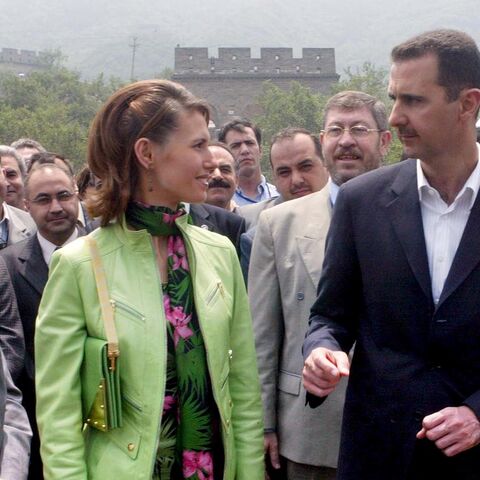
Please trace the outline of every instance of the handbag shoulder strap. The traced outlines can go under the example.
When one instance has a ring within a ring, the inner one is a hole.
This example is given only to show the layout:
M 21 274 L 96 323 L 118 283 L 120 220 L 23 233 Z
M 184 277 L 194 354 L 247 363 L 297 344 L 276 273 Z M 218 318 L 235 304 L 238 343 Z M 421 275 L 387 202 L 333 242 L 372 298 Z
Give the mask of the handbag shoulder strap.
M 109 298 L 107 283 L 105 273 L 96 242 L 90 235 L 85 237 L 90 249 L 92 258 L 92 262 L 101 309 L 107 339 L 108 349 L 109 367 L 112 371 L 115 370 L 115 363 L 120 354 L 117 334 L 115 326 L 113 308 Z

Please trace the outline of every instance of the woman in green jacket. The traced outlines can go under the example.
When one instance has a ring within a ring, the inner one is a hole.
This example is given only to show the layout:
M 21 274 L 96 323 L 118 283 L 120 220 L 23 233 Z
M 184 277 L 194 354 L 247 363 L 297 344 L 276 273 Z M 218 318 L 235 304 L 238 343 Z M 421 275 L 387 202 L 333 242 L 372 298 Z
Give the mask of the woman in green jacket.
M 82 406 L 82 396 L 90 385 L 85 385 L 85 342 L 88 337 L 106 338 L 89 245 L 84 237 L 54 254 L 37 321 L 35 345 L 36 357 L 37 413 L 45 480 L 109 480 L 192 479 L 259 480 L 264 478 L 262 413 L 249 307 L 235 250 L 228 239 L 191 225 L 181 202 L 199 203 L 205 200 L 209 174 L 214 165 L 208 147 L 208 106 L 181 86 L 170 81 L 154 80 L 135 83 L 115 92 L 96 116 L 89 135 L 88 158 L 89 167 L 102 181 L 90 204 L 92 215 L 101 218 L 101 227 L 92 233 L 106 275 L 109 300 L 113 308 L 120 353 L 119 368 L 121 391 L 121 427 L 101 431 L 84 424 L 88 412 Z

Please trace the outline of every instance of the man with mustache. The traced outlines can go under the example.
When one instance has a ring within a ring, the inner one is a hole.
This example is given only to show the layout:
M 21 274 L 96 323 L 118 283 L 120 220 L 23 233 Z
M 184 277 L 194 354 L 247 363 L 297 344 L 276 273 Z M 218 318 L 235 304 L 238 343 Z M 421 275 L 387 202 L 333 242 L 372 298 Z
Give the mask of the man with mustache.
M 474 40 L 463 32 L 442 29 L 423 33 L 393 48 L 388 92 L 393 101 L 390 123 L 397 131 L 408 159 L 352 180 L 340 189 L 328 237 L 317 299 L 312 308 L 309 329 L 303 348 L 305 363 L 303 374 L 305 388 L 312 394 L 309 401 L 312 406 L 318 405 L 334 392 L 341 378 L 349 376 L 343 421 L 337 480 L 410 480 L 433 479 L 477 480 L 480 472 L 480 298 L 477 290 L 480 283 L 480 167 L 475 125 L 480 105 L 480 52 Z M 351 363 L 347 355 L 355 341 L 355 349 Z M 351 166 L 351 159 L 344 157 L 342 165 Z
M 24 333 L 26 353 L 24 367 L 17 384 L 23 395 L 23 402 L 31 423 L 33 432 L 29 479 L 43 479 L 39 448 L 39 441 L 35 418 L 34 347 L 35 321 L 39 305 L 48 276 L 48 265 L 55 250 L 72 241 L 84 233 L 77 225 L 79 203 L 73 177 L 64 169 L 55 164 L 42 164 L 30 171 L 25 182 L 26 205 L 37 227 L 37 233 L 25 240 L 4 249 L 1 253 L 10 275 L 15 292 Z
M 236 206 L 231 198 L 235 189 L 235 174 L 233 156 L 227 145 L 220 142 L 211 142 L 208 148 L 211 152 L 216 165 L 209 179 L 209 187 L 207 191 L 207 199 L 206 203 L 198 204 L 187 204 L 186 207 L 190 214 L 193 224 L 228 237 L 237 249 L 238 254 L 240 254 L 240 240 L 241 236 L 245 231 L 245 222 L 243 218 L 233 212 Z
M 212 154 L 214 162 L 216 166 L 210 177 L 208 186 L 206 203 L 212 205 L 223 208 L 234 213 L 237 206 L 232 198 L 235 192 L 237 185 L 237 177 L 233 153 L 226 144 L 219 142 L 210 142 L 209 149 Z
M 330 222 L 332 208 L 340 185 L 368 170 L 378 168 L 387 152 L 391 140 L 385 106 L 375 98 L 362 92 L 344 91 L 330 98 L 324 111 L 324 128 L 320 136 L 324 160 L 331 179 L 325 188 L 326 175 L 314 174 L 317 163 L 321 165 L 320 143 L 300 129 L 288 129 L 278 135 L 271 149 L 272 164 L 279 189 L 288 201 L 263 211 L 257 224 L 250 265 L 248 282 L 265 414 L 265 446 L 268 464 L 277 469 L 284 463 L 284 479 L 335 479 L 345 383 L 318 412 L 305 407 L 305 392 L 301 387 L 301 375 L 303 364 L 301 349 L 306 330 L 309 310 L 316 296 L 316 290 L 322 267 L 324 242 Z

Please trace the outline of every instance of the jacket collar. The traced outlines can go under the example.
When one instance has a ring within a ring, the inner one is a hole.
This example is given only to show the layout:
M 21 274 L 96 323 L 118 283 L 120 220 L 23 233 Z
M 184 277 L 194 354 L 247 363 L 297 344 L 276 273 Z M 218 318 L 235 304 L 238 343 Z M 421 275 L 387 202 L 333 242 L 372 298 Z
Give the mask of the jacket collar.
M 405 164 L 399 165 L 398 173 L 391 185 L 390 197 L 387 200 L 386 208 L 389 213 L 392 224 L 412 270 L 426 297 L 432 302 L 431 284 L 420 205 L 418 194 L 416 174 L 416 160 L 405 160 Z

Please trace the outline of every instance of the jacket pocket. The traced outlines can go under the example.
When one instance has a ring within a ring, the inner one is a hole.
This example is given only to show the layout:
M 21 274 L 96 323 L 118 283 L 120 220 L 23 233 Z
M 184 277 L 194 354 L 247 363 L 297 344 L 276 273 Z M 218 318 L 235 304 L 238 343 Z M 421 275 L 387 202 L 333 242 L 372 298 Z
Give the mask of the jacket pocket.
M 292 373 L 281 370 L 279 374 L 278 385 L 278 389 L 286 393 L 291 394 L 297 396 L 300 394 L 301 386 L 301 376 L 297 374 Z
M 204 298 L 205 305 L 209 306 L 215 304 L 221 296 L 224 296 L 224 290 L 222 282 L 219 280 L 214 280 L 209 286 L 206 291 Z
M 147 335 L 146 328 L 146 323 L 144 314 L 135 307 L 125 301 L 115 297 L 111 300 L 114 310 L 115 324 L 119 342 L 120 357 L 119 358 L 119 367 L 122 393 L 132 399 L 142 399 L 144 390 L 144 374 L 146 366 L 145 357 L 145 348 Z
M 228 321 L 231 319 L 233 307 L 233 300 L 231 295 L 225 288 L 221 280 L 217 278 L 211 282 L 205 290 L 205 293 L 200 297 L 205 308 L 205 313 L 218 321 L 222 319 Z
M 121 317 L 125 316 L 143 324 L 145 323 L 145 316 L 135 308 L 129 305 L 125 302 L 121 300 L 117 299 L 111 299 L 111 304 L 115 312 L 119 312 L 118 313 Z

